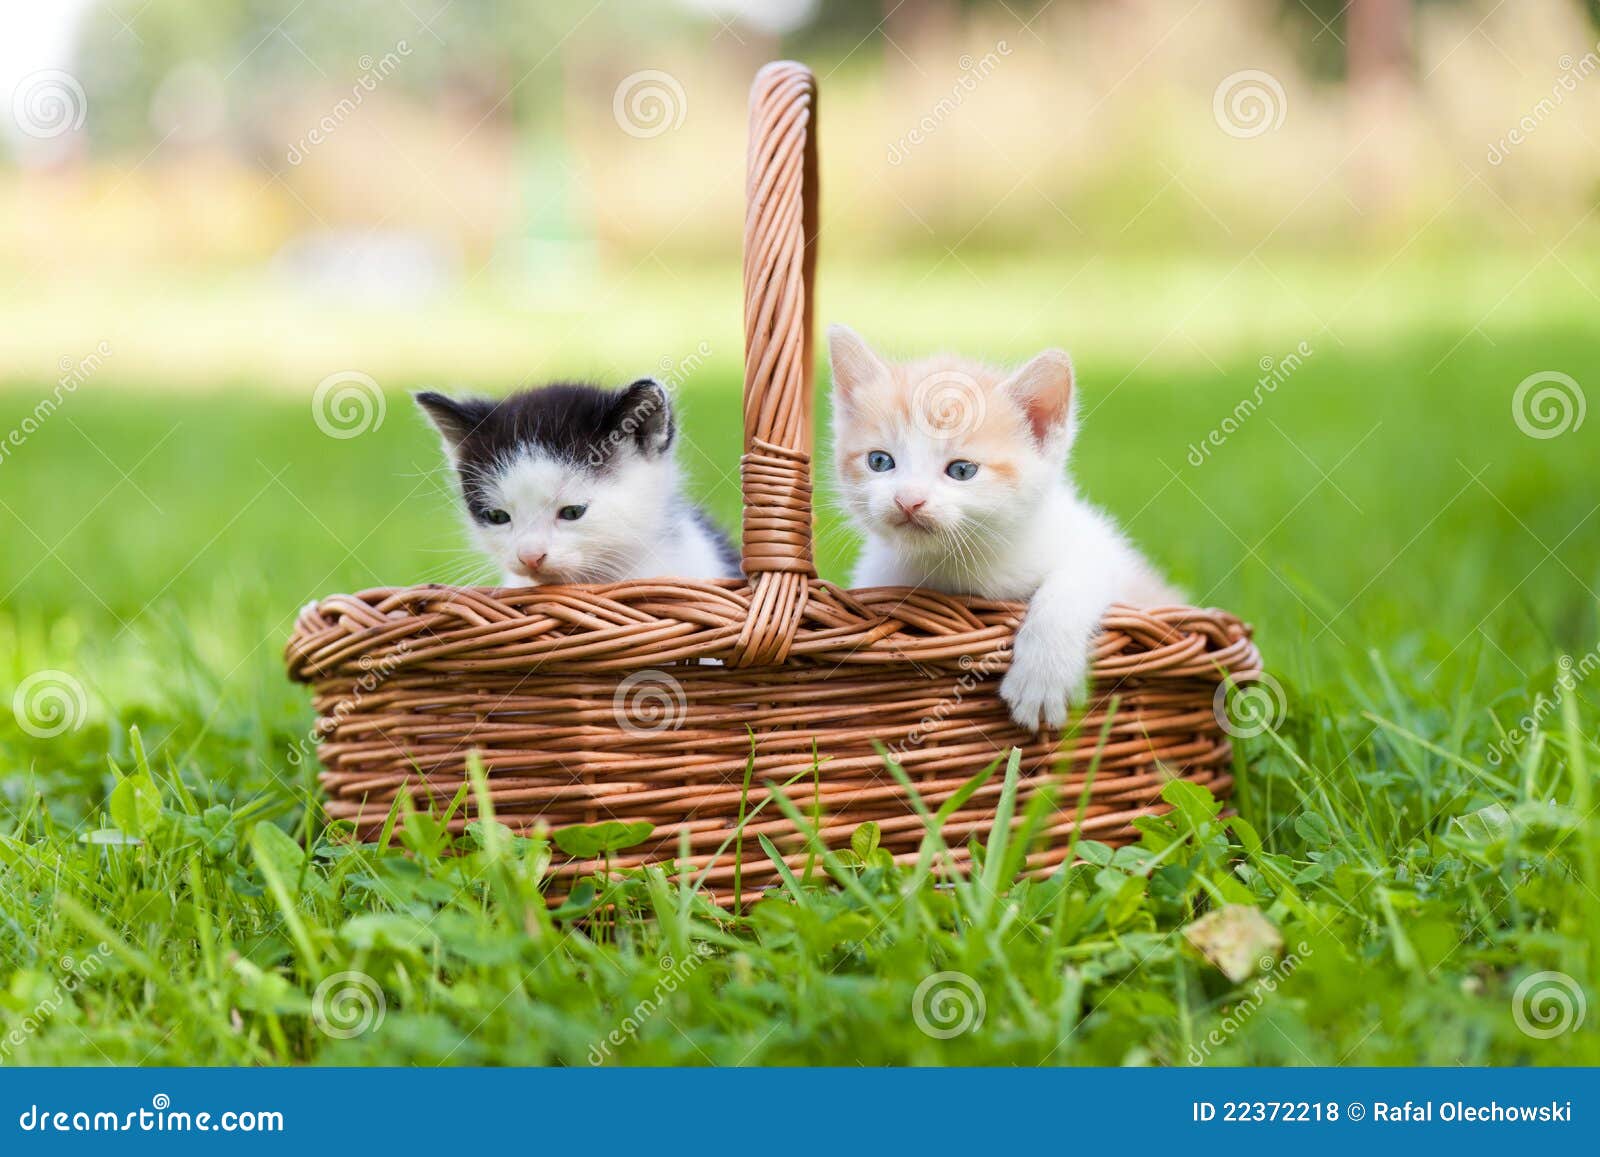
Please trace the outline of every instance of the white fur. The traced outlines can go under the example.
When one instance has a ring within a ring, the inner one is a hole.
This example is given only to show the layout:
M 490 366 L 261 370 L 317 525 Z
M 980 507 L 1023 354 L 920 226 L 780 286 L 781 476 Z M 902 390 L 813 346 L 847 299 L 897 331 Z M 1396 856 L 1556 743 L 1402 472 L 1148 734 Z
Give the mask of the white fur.
M 1166 586 L 1107 516 L 1076 496 L 1065 480 L 1056 480 L 1014 519 L 967 528 L 972 535 L 963 555 L 942 545 L 923 550 L 903 541 L 903 534 L 868 533 L 852 579 L 852 586 L 924 586 L 949 593 L 1028 601 L 1028 609 L 1016 639 L 1010 668 L 1000 690 L 1017 723 L 1032 730 L 1043 724 L 1058 729 L 1067 723 L 1069 701 L 1081 701 L 1086 690 L 1092 645 L 1106 610 L 1113 602 L 1144 607 L 1178 603 L 1182 598 Z
M 984 439 L 939 431 L 937 435 L 884 401 L 888 370 L 849 332 L 835 334 L 836 452 L 846 455 L 879 448 L 895 457 L 894 470 L 869 474 L 858 484 L 841 476 L 844 503 L 866 534 L 852 586 L 923 586 L 949 593 L 1029 602 L 1000 691 L 1017 723 L 1031 730 L 1067 724 L 1069 702 L 1083 700 L 1099 623 L 1112 602 L 1147 607 L 1182 602 L 1107 517 L 1076 494 L 1064 471 L 1076 426 L 1069 403 L 1036 438 L 1028 433 L 1027 402 L 1042 376 L 1064 373 L 1070 389 L 1070 363 L 1053 351 L 1036 359 L 985 397 L 988 405 L 1015 406 L 1014 413 L 995 416 L 1015 432 L 1007 462 L 1018 472 L 1014 480 L 983 467 L 984 446 L 994 446 L 993 424 Z M 977 461 L 980 470 L 971 480 L 957 481 L 943 472 L 953 459 Z M 895 499 L 911 504 L 920 500 L 923 528 L 906 525 Z
M 470 530 L 478 546 L 495 561 L 508 587 L 564 583 L 599 583 L 652 577 L 715 578 L 730 577 L 716 543 L 695 518 L 681 495 L 677 465 L 669 454 L 649 457 L 624 447 L 609 474 L 551 458 L 530 447 L 483 480 L 486 500 L 511 515 L 510 524 L 494 525 L 470 521 Z M 546 555 L 544 566 L 533 576 L 519 560 L 519 554 Z M 586 505 L 584 516 L 571 522 L 558 519 L 557 511 L 568 505 Z

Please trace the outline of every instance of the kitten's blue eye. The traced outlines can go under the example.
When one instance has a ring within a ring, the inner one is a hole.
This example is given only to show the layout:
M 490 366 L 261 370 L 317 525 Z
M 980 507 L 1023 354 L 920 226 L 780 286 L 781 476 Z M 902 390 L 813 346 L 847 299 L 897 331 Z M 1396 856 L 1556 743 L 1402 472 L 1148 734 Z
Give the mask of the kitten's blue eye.
M 558 509 L 557 518 L 564 521 L 575 521 L 581 518 L 587 510 L 587 505 L 568 505 Z
M 505 525 L 511 523 L 511 515 L 503 509 L 491 509 L 484 512 L 481 516 L 483 521 L 495 525 Z
M 885 451 L 875 450 L 868 453 L 867 458 L 868 468 L 874 472 L 885 472 L 893 469 L 895 465 L 893 457 Z
M 953 460 L 947 466 L 945 472 L 949 477 L 958 481 L 966 481 L 975 476 L 979 468 L 978 464 L 968 460 Z

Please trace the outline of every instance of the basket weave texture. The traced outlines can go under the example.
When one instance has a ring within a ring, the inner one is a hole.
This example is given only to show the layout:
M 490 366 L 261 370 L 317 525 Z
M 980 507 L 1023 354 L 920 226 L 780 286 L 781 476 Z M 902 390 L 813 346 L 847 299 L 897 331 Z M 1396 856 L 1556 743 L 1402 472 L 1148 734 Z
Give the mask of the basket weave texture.
M 1247 627 L 1227 612 L 1189 608 L 1111 609 L 1095 648 L 1091 704 L 1069 738 L 1016 728 L 997 692 L 1024 606 L 895 587 L 847 591 L 817 578 L 812 559 L 812 314 L 817 195 L 815 82 L 803 66 L 785 61 L 763 67 L 752 88 L 745 239 L 745 452 L 742 460 L 744 581 L 657 580 L 504 590 L 427 585 L 332 596 L 301 611 L 286 652 L 291 677 L 313 684 L 328 814 L 372 834 L 404 793 L 420 805 L 450 801 L 465 784 L 467 755 L 480 754 L 498 819 L 518 829 L 643 820 L 655 828 L 644 842 L 611 859 L 612 869 L 668 861 L 694 866 L 714 893 L 727 896 L 736 874 L 730 842 L 743 808 L 754 812 L 779 783 L 806 813 L 817 812 L 829 846 L 845 846 L 857 824 L 873 820 L 896 859 L 914 860 L 924 829 L 876 745 L 889 747 L 932 808 L 950 798 L 975 772 L 1014 746 L 1022 749 L 1022 798 L 1050 784 L 1061 804 L 1028 864 L 1042 870 L 1062 861 L 1072 830 L 1112 844 L 1131 838 L 1136 817 L 1165 810 L 1158 792 L 1178 775 L 1227 795 L 1233 755 L 1214 706 L 1220 684 L 1257 677 L 1261 664 Z M 943 831 L 960 870 L 967 836 L 988 833 L 1000 787 L 996 776 L 952 814 Z M 746 849 L 764 833 L 797 865 L 804 859 L 793 826 L 771 805 L 746 824 Z M 760 855 L 741 866 L 747 893 L 773 883 L 778 869 Z M 564 881 L 600 869 L 597 861 L 559 864 Z M 452 821 L 457 830 L 474 817 L 470 802 Z

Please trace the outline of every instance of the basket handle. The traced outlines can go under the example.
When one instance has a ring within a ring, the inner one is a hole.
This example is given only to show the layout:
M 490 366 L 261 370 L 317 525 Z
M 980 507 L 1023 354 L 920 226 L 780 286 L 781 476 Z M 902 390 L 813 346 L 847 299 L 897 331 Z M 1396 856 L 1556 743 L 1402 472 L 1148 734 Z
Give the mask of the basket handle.
M 797 62 L 769 62 L 757 74 L 751 92 L 743 273 L 745 300 L 744 452 L 741 462 L 743 501 L 743 569 L 751 588 L 751 607 L 731 660 L 737 667 L 781 663 L 786 658 L 804 611 L 809 581 L 814 579 L 811 453 L 812 448 L 813 292 L 817 230 L 816 87 L 811 71 Z

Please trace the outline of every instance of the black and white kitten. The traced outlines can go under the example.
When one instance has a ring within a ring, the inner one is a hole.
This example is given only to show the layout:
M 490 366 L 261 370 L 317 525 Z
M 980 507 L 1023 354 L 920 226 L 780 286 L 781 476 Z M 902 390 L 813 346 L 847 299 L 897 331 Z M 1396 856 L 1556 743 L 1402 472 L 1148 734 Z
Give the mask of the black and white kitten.
M 619 391 L 572 383 L 555 383 L 514 393 L 502 399 L 452 398 L 430 391 L 415 396 L 440 434 L 458 475 L 472 537 L 502 572 L 503 585 L 516 587 L 561 583 L 601 583 L 649 577 L 726 578 L 740 575 L 738 556 L 726 535 L 683 494 L 674 453 L 675 424 L 667 391 L 653 379 L 642 379 Z

